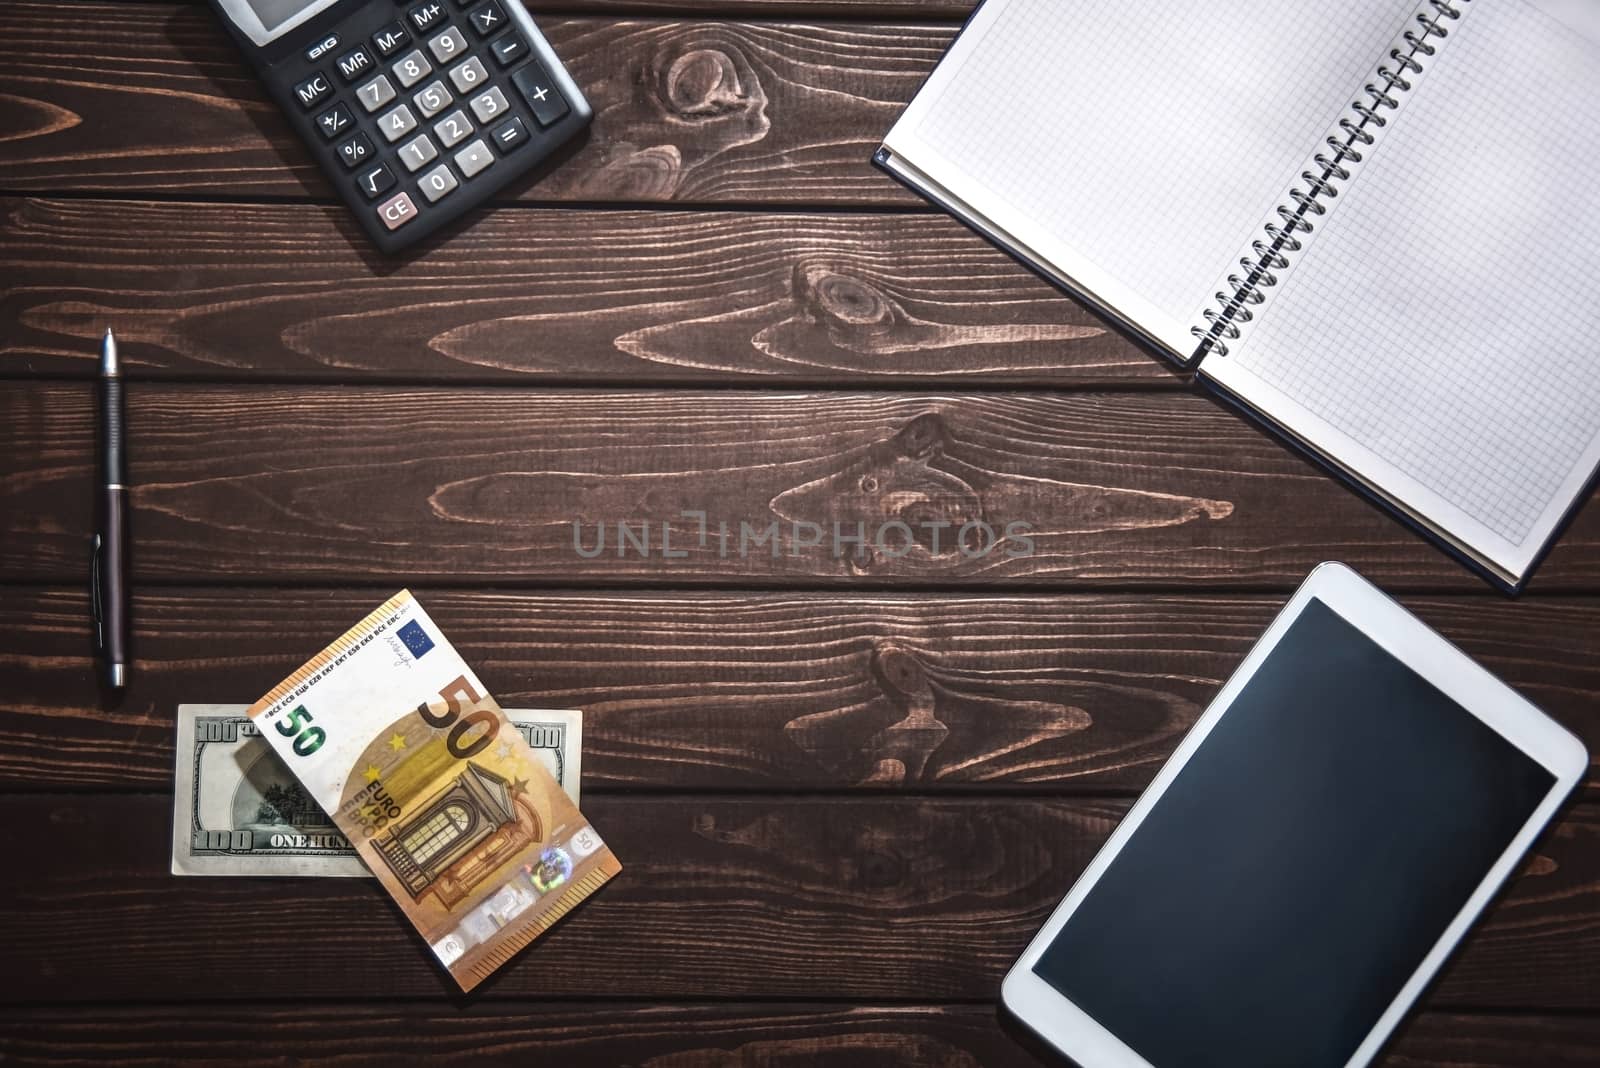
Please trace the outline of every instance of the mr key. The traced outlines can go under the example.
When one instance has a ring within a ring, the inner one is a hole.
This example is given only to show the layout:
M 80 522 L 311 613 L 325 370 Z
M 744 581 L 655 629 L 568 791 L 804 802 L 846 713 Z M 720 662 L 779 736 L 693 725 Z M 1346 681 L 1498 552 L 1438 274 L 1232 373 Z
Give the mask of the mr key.
M 591 122 L 591 108 L 519 0 L 210 0 L 282 109 L 374 243 L 388 253 L 412 244 L 471 210 L 546 159 Z

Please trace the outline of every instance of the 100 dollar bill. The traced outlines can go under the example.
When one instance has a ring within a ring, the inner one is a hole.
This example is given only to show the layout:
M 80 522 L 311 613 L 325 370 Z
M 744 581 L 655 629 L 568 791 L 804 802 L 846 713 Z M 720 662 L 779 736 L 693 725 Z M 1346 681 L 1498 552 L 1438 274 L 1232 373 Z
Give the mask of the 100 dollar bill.
M 178 706 L 172 872 L 179 875 L 372 877 L 353 847 L 293 776 L 247 716 L 244 704 L 183 704 Z M 505 709 L 508 718 L 575 805 L 580 801 L 582 712 L 572 710 Z
M 249 708 L 247 714 L 312 799 L 325 810 L 463 990 L 471 990 L 621 870 L 619 862 L 542 764 L 472 671 L 408 591 L 400 591 Z

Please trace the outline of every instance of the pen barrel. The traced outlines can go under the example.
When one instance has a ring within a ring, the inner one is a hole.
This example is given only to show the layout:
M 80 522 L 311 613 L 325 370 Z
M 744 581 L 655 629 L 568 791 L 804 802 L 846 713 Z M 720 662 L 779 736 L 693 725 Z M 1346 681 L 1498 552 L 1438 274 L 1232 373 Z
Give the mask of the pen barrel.
M 126 465 L 124 449 L 124 413 L 123 384 L 121 378 L 115 375 L 102 377 L 100 381 L 100 425 L 103 437 L 102 447 L 103 477 L 106 483 L 119 486 L 126 484 Z
M 127 585 L 126 488 L 107 486 L 103 487 L 101 528 L 103 535 L 99 576 L 103 635 L 103 658 L 109 664 L 127 664 Z

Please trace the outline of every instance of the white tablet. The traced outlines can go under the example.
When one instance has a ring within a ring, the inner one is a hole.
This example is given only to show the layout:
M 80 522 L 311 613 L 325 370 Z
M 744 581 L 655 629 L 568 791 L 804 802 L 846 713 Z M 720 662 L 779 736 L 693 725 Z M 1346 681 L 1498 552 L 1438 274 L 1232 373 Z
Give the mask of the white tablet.
M 1005 978 L 1002 1001 L 1017 1017 L 1084 1068 L 1274 1065 L 1354 1066 L 1368 1063 L 1581 777 L 1589 759 L 1576 738 L 1342 564 L 1324 564 L 1313 572 L 1195 725 Z

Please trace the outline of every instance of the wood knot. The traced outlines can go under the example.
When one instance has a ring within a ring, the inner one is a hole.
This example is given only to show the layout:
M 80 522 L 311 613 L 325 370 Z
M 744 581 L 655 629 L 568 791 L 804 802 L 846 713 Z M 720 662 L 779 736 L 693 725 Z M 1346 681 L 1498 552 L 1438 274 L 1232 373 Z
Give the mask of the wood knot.
M 677 57 L 668 67 L 663 78 L 662 97 L 669 111 L 682 118 L 699 121 L 747 111 L 753 106 L 764 107 L 765 99 L 752 71 L 741 71 L 740 66 L 730 54 L 720 49 L 700 48 L 688 51 Z M 752 86 L 745 85 L 747 76 Z
M 802 265 L 796 268 L 796 291 L 800 302 L 822 317 L 842 326 L 855 327 L 869 326 L 894 327 L 899 318 L 895 307 L 883 293 L 866 281 L 829 269 Z
M 872 671 L 882 687 L 888 692 L 902 700 L 932 700 L 932 688 L 923 666 L 912 651 L 894 642 L 880 641 L 875 646 L 872 658 Z
M 901 454 L 910 459 L 924 459 L 941 450 L 946 439 L 945 427 L 943 417 L 937 413 L 924 413 L 911 420 L 895 435 L 894 442 Z

